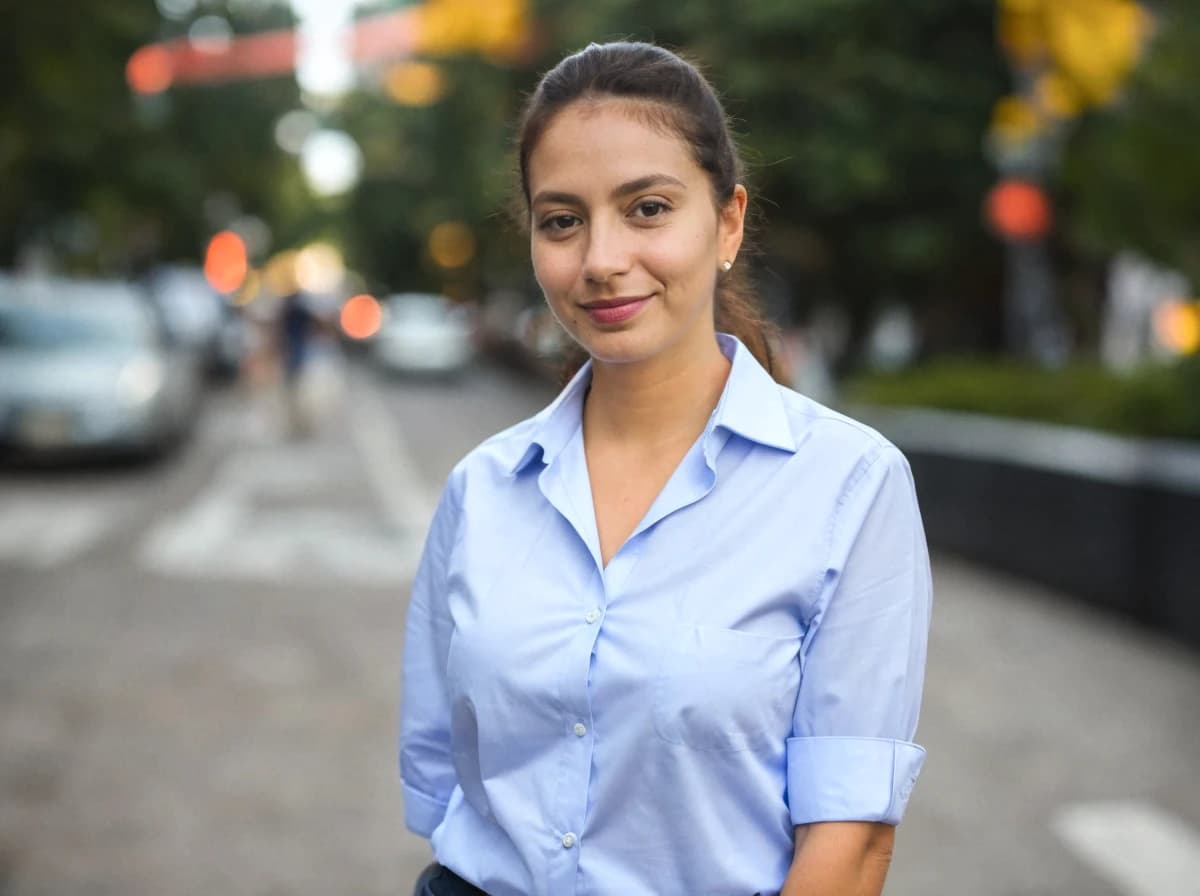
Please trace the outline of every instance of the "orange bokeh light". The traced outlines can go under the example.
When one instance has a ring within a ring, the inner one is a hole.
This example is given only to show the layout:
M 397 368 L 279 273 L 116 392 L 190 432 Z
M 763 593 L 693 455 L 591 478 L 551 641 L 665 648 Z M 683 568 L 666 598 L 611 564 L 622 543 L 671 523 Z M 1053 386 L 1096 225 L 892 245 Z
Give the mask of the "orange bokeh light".
M 151 45 L 140 48 L 129 59 L 126 68 L 126 78 L 129 85 L 135 92 L 147 95 L 161 93 L 171 86 L 174 76 L 174 69 L 170 52 L 161 45 Z
M 1032 240 L 1044 236 L 1051 226 L 1052 214 L 1049 201 L 1043 189 L 1035 183 L 1018 179 L 1009 179 L 1001 182 L 992 189 L 986 200 L 986 213 L 989 223 L 1002 237 L 1012 240 Z
M 370 294 L 359 294 L 347 300 L 343 305 L 340 316 L 340 322 L 343 332 L 351 338 L 361 340 L 369 338 L 377 333 L 382 323 L 382 310 L 378 301 Z
M 224 294 L 232 293 L 240 287 L 246 278 L 248 270 L 248 262 L 245 244 L 241 237 L 232 231 L 222 231 L 213 236 L 208 246 L 204 267 L 205 276 L 212 287 L 218 292 Z
M 1200 352 L 1200 304 L 1178 300 L 1172 300 L 1159 305 L 1154 311 L 1152 321 L 1156 338 L 1162 346 L 1177 354 L 1195 354 Z

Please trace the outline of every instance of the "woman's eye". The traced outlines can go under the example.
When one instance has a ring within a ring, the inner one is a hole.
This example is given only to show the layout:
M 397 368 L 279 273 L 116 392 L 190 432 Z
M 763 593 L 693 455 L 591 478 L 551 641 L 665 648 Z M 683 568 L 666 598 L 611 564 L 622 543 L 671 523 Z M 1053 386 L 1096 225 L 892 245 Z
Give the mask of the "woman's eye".
M 636 207 L 636 212 L 639 217 L 646 218 L 658 217 L 668 210 L 667 205 L 663 202 L 651 200 L 640 202 Z
M 559 232 L 559 233 L 568 231 L 573 228 L 578 220 L 576 216 L 564 214 L 551 216 L 542 222 L 541 228 L 552 233 Z

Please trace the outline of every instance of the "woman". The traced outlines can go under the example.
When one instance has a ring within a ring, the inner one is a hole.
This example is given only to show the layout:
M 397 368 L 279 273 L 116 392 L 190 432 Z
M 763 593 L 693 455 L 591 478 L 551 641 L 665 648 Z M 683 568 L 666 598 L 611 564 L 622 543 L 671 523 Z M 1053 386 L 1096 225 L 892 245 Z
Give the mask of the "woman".
M 533 268 L 555 317 L 590 358 L 549 408 L 477 447 L 452 472 L 433 521 L 410 604 L 405 648 L 401 761 L 407 824 L 431 840 L 438 863 L 421 886 L 433 894 L 663 896 L 675 894 L 877 896 L 881 891 L 894 837 L 925 752 L 914 744 L 931 601 L 927 554 L 908 466 L 898 451 L 875 432 L 776 384 L 764 327 L 737 284 L 747 196 L 725 117 L 713 90 L 691 64 L 652 44 L 591 45 L 548 72 L 530 101 L 519 132 L 520 173 L 529 215 Z

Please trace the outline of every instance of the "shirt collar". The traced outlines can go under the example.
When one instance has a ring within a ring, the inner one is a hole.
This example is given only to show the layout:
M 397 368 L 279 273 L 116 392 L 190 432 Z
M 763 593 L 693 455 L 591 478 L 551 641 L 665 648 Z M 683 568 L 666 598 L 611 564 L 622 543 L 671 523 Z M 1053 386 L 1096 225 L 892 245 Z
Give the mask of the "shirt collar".
M 734 336 L 718 332 L 717 339 L 722 352 L 731 362 L 731 369 L 723 392 L 707 429 L 708 434 L 719 428 L 760 444 L 795 453 L 797 448 L 779 386 L 748 349 Z M 592 363 L 588 360 L 551 404 L 533 418 L 529 441 L 520 458 L 510 471 L 513 476 L 520 473 L 538 458 L 549 467 L 581 425 L 583 402 L 591 379 Z
M 731 370 L 726 385 L 713 416 L 713 429 L 723 428 L 741 437 L 763 445 L 794 453 L 797 447 L 780 386 L 747 348 L 734 336 L 718 332 L 717 339 L 723 353 L 731 362 Z

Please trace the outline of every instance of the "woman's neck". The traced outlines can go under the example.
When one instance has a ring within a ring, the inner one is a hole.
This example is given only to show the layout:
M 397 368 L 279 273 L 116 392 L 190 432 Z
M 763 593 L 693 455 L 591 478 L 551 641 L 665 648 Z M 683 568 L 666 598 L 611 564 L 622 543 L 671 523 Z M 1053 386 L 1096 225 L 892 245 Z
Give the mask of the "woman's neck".
M 691 443 L 702 432 L 723 391 L 731 365 L 721 351 L 714 336 L 707 343 L 711 350 L 679 352 L 639 363 L 616 364 L 594 361 L 591 382 L 583 413 L 585 437 L 618 444 L 635 451 L 650 451 L 679 442 Z

